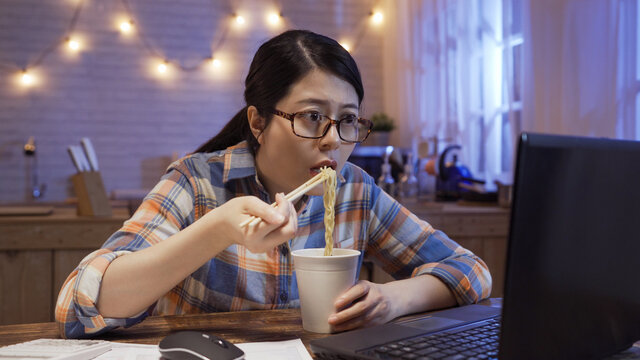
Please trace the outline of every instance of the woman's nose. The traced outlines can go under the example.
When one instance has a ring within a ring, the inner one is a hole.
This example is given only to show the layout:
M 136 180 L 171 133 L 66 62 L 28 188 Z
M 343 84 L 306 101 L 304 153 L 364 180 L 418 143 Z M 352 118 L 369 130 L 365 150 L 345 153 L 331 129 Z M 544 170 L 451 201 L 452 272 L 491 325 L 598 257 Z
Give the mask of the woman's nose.
M 322 148 L 335 149 L 339 147 L 341 142 L 337 128 L 337 124 L 331 124 L 327 132 L 320 140 L 320 147 Z

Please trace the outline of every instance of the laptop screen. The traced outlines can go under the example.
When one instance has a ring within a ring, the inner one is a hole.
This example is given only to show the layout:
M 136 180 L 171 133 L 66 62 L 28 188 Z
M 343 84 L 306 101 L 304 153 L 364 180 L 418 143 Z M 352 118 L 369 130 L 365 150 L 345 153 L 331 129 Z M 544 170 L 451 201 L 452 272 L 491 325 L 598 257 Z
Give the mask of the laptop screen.
M 500 349 L 500 359 L 580 359 L 599 358 L 630 346 L 640 338 L 640 142 L 532 134 L 521 134 L 518 152 L 507 266 Z

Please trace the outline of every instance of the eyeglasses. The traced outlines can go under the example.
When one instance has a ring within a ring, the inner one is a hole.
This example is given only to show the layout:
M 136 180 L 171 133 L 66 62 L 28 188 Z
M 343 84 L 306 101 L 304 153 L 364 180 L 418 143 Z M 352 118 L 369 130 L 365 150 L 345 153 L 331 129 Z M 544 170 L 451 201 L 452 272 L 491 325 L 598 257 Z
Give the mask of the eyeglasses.
M 290 121 L 294 135 L 305 138 L 316 139 L 324 137 L 327 133 L 331 125 L 335 124 L 341 140 L 352 143 L 359 143 L 365 140 L 368 136 L 371 130 L 373 124 L 370 120 L 358 117 L 352 114 L 346 115 L 339 120 L 335 120 L 328 117 L 315 111 L 309 111 L 293 113 L 287 113 L 277 110 L 272 110 L 273 114 L 284 118 Z

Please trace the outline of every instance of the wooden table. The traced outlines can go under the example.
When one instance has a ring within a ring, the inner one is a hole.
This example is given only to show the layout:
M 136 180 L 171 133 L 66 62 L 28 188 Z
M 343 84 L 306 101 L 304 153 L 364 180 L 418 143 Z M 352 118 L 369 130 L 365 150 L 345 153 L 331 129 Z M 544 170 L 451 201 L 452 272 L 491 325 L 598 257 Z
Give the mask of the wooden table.
M 147 344 L 157 344 L 166 336 L 173 332 L 184 330 L 196 330 L 210 333 L 221 337 L 233 343 L 268 341 L 280 341 L 300 338 L 310 352 L 309 344 L 311 340 L 328 336 L 328 334 L 321 334 L 305 331 L 302 327 L 300 309 L 282 309 L 280 310 L 262 310 L 183 315 L 159 316 L 150 316 L 142 322 L 129 328 L 124 329 L 120 328 L 95 338 L 117 342 Z M 60 338 L 57 325 L 54 321 L 45 323 L 19 324 L 0 326 L 0 346 L 9 345 L 41 338 Z M 489 299 L 482 302 L 484 306 L 501 306 L 501 299 Z M 416 315 L 401 318 L 406 319 Z
M 58 292 L 66 278 L 84 256 L 100 247 L 112 233 L 118 230 L 129 216 L 127 208 L 114 208 L 112 217 L 77 217 L 75 207 L 55 207 L 51 215 L 37 216 L 0 216 L 0 324 L 33 323 L 53 320 L 53 308 Z
M 172 316 L 153 316 L 134 326 L 127 329 L 118 329 L 96 338 L 110 341 L 147 344 L 157 344 L 170 333 L 182 330 L 196 330 L 214 334 L 235 343 L 290 340 L 300 338 L 310 352 L 309 344 L 311 340 L 327 336 L 326 334 L 317 334 L 303 330 L 299 309 L 286 309 L 282 310 L 264 310 Z M 8 345 L 41 338 L 59 338 L 57 324 L 52 322 L 46 323 L 22 324 L 0 326 L 0 346 Z
M 174 332 L 184 330 L 195 330 L 214 334 L 235 343 L 290 340 L 300 338 L 311 354 L 310 341 L 328 336 L 330 334 L 319 334 L 303 330 L 299 309 L 284 309 L 280 310 L 263 310 L 201 314 L 164 316 L 150 316 L 142 322 L 127 329 L 116 329 L 109 333 L 96 337 L 96 339 L 126 343 L 151 344 L 157 344 L 166 336 Z M 0 326 L 0 346 L 9 345 L 42 338 L 60 338 L 57 325 L 54 321 L 45 323 L 21 324 Z M 501 306 L 502 298 L 491 298 L 480 303 L 484 305 L 497 307 Z M 640 341 L 633 348 L 640 353 Z M 403 316 L 402 320 L 422 315 Z

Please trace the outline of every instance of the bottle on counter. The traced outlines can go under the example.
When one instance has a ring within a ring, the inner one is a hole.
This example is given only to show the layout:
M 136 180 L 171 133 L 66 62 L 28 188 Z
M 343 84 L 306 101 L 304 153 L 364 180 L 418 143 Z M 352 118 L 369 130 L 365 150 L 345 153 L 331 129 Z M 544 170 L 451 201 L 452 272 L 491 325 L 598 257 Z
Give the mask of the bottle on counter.
M 397 195 L 396 190 L 396 186 L 395 181 L 392 175 L 391 168 L 389 161 L 389 156 L 393 150 L 393 146 L 388 146 L 385 153 L 383 163 L 381 167 L 381 174 L 377 181 L 377 185 L 381 188 L 388 194 L 394 197 Z
M 403 172 L 400 178 L 399 185 L 399 196 L 406 198 L 416 198 L 418 195 L 418 180 L 414 173 L 414 168 L 413 153 L 407 153 L 407 159 L 404 165 Z

